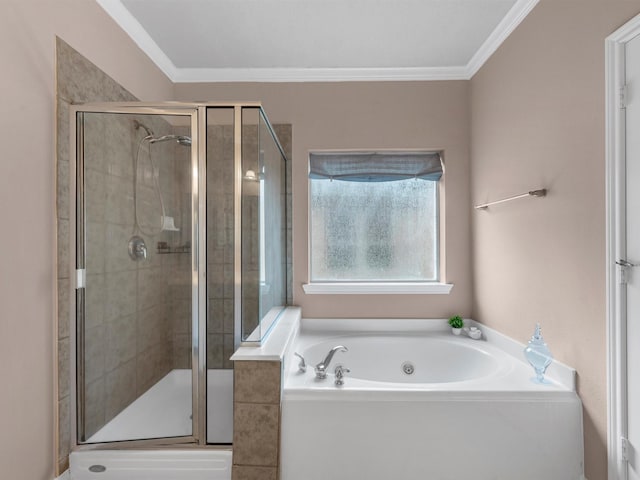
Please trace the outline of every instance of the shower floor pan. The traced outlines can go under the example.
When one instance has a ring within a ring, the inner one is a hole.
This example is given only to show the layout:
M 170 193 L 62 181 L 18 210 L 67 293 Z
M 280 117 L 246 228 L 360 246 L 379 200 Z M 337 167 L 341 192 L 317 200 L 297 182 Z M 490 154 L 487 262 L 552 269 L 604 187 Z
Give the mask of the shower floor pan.
M 70 472 L 72 480 L 176 480 L 231 480 L 231 450 L 201 449 L 181 449 L 135 450 L 77 450 L 70 454 Z M 191 434 L 191 370 L 176 369 L 170 372 L 89 439 L 87 443 L 104 443 L 130 440 L 184 436 Z M 207 439 L 209 443 L 231 443 L 233 435 L 233 370 L 208 370 L 208 389 Z M 97 466 L 100 471 L 95 472 L 89 469 Z
M 191 415 L 192 405 L 192 393 L 191 386 L 192 372 L 188 369 L 174 369 L 92 436 L 86 443 L 99 443 L 128 440 L 186 436 L 191 435 L 192 425 Z M 231 443 L 233 436 L 233 370 L 209 370 L 207 377 L 208 408 L 207 413 L 207 443 Z

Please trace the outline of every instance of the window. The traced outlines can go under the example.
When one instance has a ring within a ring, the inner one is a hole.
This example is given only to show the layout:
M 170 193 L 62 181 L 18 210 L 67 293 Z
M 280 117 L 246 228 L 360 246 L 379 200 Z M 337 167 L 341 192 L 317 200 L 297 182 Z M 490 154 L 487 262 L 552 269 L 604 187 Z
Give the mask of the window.
M 305 287 L 306 293 L 317 293 L 308 288 L 314 284 L 381 283 L 439 283 L 439 220 L 438 181 L 443 173 L 440 152 L 365 152 L 329 153 L 323 152 L 310 154 L 310 285 Z

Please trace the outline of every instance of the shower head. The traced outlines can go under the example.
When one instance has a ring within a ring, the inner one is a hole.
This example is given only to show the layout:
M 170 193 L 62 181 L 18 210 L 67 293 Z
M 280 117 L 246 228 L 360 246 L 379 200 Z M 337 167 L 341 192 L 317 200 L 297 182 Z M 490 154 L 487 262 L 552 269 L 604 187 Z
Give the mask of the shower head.
M 164 141 L 176 140 L 180 145 L 187 146 L 191 146 L 192 142 L 191 137 L 187 136 L 179 135 L 165 135 L 158 137 L 153 137 L 149 139 L 149 143 L 166 142 Z
M 192 145 L 192 141 L 191 137 L 187 136 L 179 136 L 177 140 L 179 144 L 183 145 L 184 146 L 190 146 Z

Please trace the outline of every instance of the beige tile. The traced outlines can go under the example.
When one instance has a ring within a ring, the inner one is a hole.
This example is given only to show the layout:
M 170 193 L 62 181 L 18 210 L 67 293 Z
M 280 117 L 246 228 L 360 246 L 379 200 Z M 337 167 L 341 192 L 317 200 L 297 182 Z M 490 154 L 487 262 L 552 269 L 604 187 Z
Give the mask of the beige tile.
M 138 395 L 142 394 L 168 373 L 168 371 L 172 368 L 170 363 L 171 353 L 170 348 L 172 343 L 155 345 L 138 356 L 137 367 L 137 387 Z
M 109 223 L 102 225 L 104 239 L 102 248 L 104 260 L 104 270 L 108 272 L 114 272 L 130 270 L 135 270 L 140 266 L 139 262 L 132 260 L 129 255 L 129 241 L 133 234 L 133 228 L 129 225 L 124 225 Z M 147 245 L 148 250 L 152 249 L 152 245 Z
M 156 235 L 160 234 L 162 213 L 160 201 L 155 185 L 145 185 L 139 179 L 136 192 L 137 198 L 137 208 L 138 220 L 144 232 Z M 125 214 L 126 204 L 122 204 L 123 212 Z M 147 175 L 151 177 L 150 171 Z M 140 166 L 139 168 L 139 177 L 140 175 Z
M 235 330 L 234 325 L 234 299 L 224 299 L 224 306 L 223 329 L 224 333 L 229 333 L 233 334 Z
M 233 362 L 229 359 L 235 351 L 234 338 L 234 334 L 224 334 L 223 341 L 223 368 L 228 369 L 233 369 Z
M 70 424 L 70 398 L 67 396 L 59 400 L 58 407 L 58 441 L 59 445 L 58 460 L 63 460 L 68 457 L 70 450 L 71 437 Z
M 133 226 L 134 222 L 133 193 L 133 186 L 132 182 L 126 181 L 122 177 L 106 175 L 106 191 L 105 220 L 110 223 L 115 223 L 129 226 Z M 155 232 L 159 227 L 159 216 L 157 222 L 151 227 Z
M 223 332 L 224 302 L 222 299 L 210 298 L 209 297 L 208 302 L 207 332 L 210 334 L 217 334 Z
M 56 40 L 57 90 L 59 96 L 74 103 L 79 103 L 95 101 L 135 101 L 136 98 L 62 40 L 58 36 Z
M 234 400 L 238 402 L 249 403 L 280 404 L 281 378 L 281 363 L 273 361 L 236 361 L 234 364 Z
M 174 368 L 191 368 L 191 336 L 186 334 L 174 335 L 173 344 L 173 356 Z
M 279 416 L 279 406 L 275 405 L 249 404 L 234 402 L 234 436 L 233 443 L 234 447 L 233 460 L 234 464 L 239 465 L 272 466 L 278 466 Z
M 137 281 L 137 310 L 146 310 L 160 303 L 164 304 L 168 292 L 167 283 L 167 279 L 163 276 L 162 267 L 154 267 L 150 268 L 142 268 L 138 270 Z
M 234 266 L 231 264 L 224 264 L 223 269 L 223 294 L 224 298 L 233 298 L 235 293 L 234 276 Z
M 219 369 L 223 368 L 224 363 L 223 358 L 223 348 L 224 340 L 223 335 L 219 334 L 208 334 L 207 337 L 207 369 Z
M 70 155 L 70 103 L 64 99 L 58 97 L 56 104 L 56 130 L 57 162 L 71 162 Z
M 166 331 L 168 328 L 166 320 L 166 305 L 163 304 L 159 305 L 155 305 L 145 310 L 137 312 L 137 345 L 136 349 L 139 354 L 151 347 L 162 343 L 169 339 L 169 332 Z
M 86 258 L 85 263 L 87 272 L 91 274 L 103 273 L 105 270 L 105 262 L 106 252 L 105 248 L 106 242 L 105 235 L 105 224 L 101 222 L 86 221 L 86 235 L 87 239 L 86 246 Z
M 107 174 L 99 170 L 91 169 L 88 165 L 85 169 L 85 197 L 86 219 L 91 222 L 104 222 L 106 213 L 107 185 Z
M 130 314 L 122 317 L 119 317 L 108 322 L 105 326 L 105 371 L 110 372 L 122 364 L 134 359 L 136 354 L 136 318 L 134 314 Z
M 57 467 L 58 469 L 56 473 L 59 477 L 62 473 L 69 469 L 69 460 L 68 456 L 66 456 L 58 461 L 57 463 Z
M 109 174 L 127 179 L 127 183 L 132 184 L 133 176 L 133 162 L 137 153 L 137 149 L 140 139 L 145 135 L 140 132 L 136 133 L 132 115 L 110 114 L 104 114 L 100 116 L 103 123 L 102 135 L 105 143 L 105 149 L 108 154 L 102 161 L 107 168 Z M 144 163 L 148 164 L 148 157 L 141 153 L 140 160 Z M 148 123 L 144 119 L 142 123 Z M 149 145 L 146 142 L 142 145 Z
M 66 337 L 58 341 L 58 398 L 68 397 L 70 388 L 70 341 L 69 337 Z
M 57 248 L 58 252 L 57 273 L 58 278 L 69 278 L 71 265 L 70 262 L 70 227 L 69 220 L 63 219 L 58 219 L 57 224 Z
M 162 378 L 174 368 L 173 363 L 173 339 L 168 339 L 159 346 L 159 356 L 156 361 L 157 374 L 158 378 Z
M 225 229 L 224 232 L 226 238 L 224 250 L 223 255 L 223 259 L 224 263 L 229 265 L 233 264 L 234 260 L 235 251 L 234 244 L 234 229 Z
M 208 266 L 207 274 L 208 286 L 208 298 L 219 299 L 223 298 L 224 294 L 224 264 L 214 264 L 210 263 Z
M 207 233 L 208 248 L 207 246 L 207 258 L 210 263 L 222 263 L 224 260 L 224 251 L 223 244 L 214 246 L 213 243 L 213 239 L 215 239 L 215 235 L 210 230 Z
M 58 294 L 57 307 L 58 338 L 61 339 L 69 336 L 71 318 L 70 317 L 70 297 L 71 287 L 69 279 L 59 279 L 57 282 L 57 290 Z
M 243 297 L 242 310 L 243 310 L 242 317 L 242 332 L 243 338 L 248 337 L 257 327 L 259 323 L 258 308 L 259 310 L 258 299 L 256 298 L 251 298 Z
M 182 299 L 178 298 L 173 301 L 172 306 L 172 316 L 171 321 L 173 333 L 190 334 L 192 329 L 192 310 L 191 299 Z
M 101 378 L 96 381 L 88 384 L 85 390 L 85 417 L 86 421 L 85 430 L 85 440 L 92 436 L 96 432 L 105 425 L 105 382 L 103 378 Z
M 106 273 L 104 279 L 105 283 L 104 287 L 105 303 L 105 320 L 109 321 L 116 318 L 135 313 L 136 309 L 137 290 L 136 286 L 138 276 L 136 271 L 125 271 L 121 272 L 114 272 Z
M 277 467 L 259 467 L 253 466 L 233 465 L 232 470 L 232 480 L 278 480 L 277 475 L 278 471 Z
M 86 329 L 85 334 L 85 362 L 84 369 L 86 382 L 91 382 L 103 376 L 105 372 L 105 327 L 102 325 Z
M 85 329 L 104 324 L 106 309 L 106 280 L 104 274 L 95 274 L 87 273 L 87 285 L 85 289 L 85 309 L 86 313 L 85 318 Z
M 70 196 L 69 179 L 70 173 L 69 169 L 70 167 L 68 161 L 58 160 L 57 165 L 56 192 L 57 198 L 56 202 L 57 218 L 62 219 L 70 219 Z
M 132 360 L 123 364 L 106 375 L 105 380 L 105 418 L 107 422 L 117 415 L 132 402 L 136 399 L 136 361 Z

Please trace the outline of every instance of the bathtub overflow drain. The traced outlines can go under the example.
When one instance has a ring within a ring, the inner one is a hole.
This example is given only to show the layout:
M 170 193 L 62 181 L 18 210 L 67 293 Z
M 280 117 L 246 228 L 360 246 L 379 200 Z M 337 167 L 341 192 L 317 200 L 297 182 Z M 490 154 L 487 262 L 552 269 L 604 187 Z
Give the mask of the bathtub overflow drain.
M 415 369 L 412 363 L 408 362 L 406 362 L 402 364 L 402 369 L 404 373 L 408 375 L 412 375 L 413 374 Z

